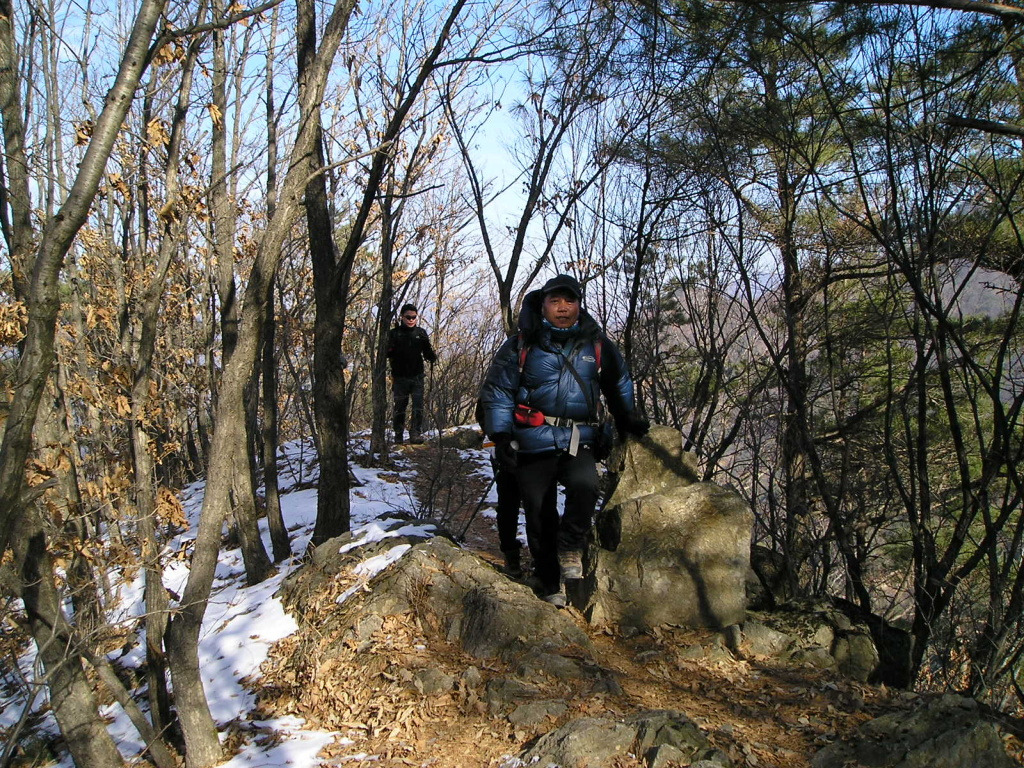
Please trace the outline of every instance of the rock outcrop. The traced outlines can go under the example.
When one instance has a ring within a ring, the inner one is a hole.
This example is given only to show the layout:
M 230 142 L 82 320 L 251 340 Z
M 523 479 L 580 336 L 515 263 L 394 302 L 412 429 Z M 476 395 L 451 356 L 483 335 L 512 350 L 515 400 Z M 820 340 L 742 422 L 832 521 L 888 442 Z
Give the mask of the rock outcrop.
M 848 678 L 862 682 L 869 681 L 878 669 L 879 657 L 868 627 L 851 621 L 842 611 L 823 605 L 793 603 L 773 612 L 751 612 L 739 629 L 738 636 L 734 641 L 737 650 L 745 656 L 780 658 L 801 666 L 808 665 L 816 668 L 833 670 Z
M 637 756 L 650 768 L 660 768 L 667 765 L 694 766 L 698 768 L 725 768 L 732 764 L 727 755 L 713 747 L 698 727 L 685 714 L 666 710 L 649 710 L 618 720 L 603 718 L 578 718 L 542 736 L 521 755 L 522 763 L 528 765 L 586 766 L 596 768 L 615 765 L 616 760 L 628 754 Z
M 291 611 L 315 628 L 315 655 L 295 644 L 291 673 L 277 683 L 291 701 L 321 712 L 325 722 L 379 733 L 406 726 L 387 720 L 399 708 L 408 719 L 418 707 L 500 721 L 510 729 L 506 767 L 531 765 L 723 768 L 743 762 L 755 766 L 765 744 L 737 742 L 730 722 L 705 731 L 688 714 L 672 709 L 636 709 L 627 683 L 600 663 L 602 645 L 572 611 L 558 610 L 484 560 L 438 534 L 440 528 L 410 519 L 334 539 L 313 550 L 308 564 L 286 580 L 282 592 Z M 856 689 L 875 675 L 880 662 L 868 628 L 831 604 L 790 605 L 788 610 L 748 614 L 745 603 L 751 512 L 733 492 L 697 480 L 694 464 L 681 450 L 678 431 L 655 427 L 648 438 L 625 446 L 619 484 L 598 521 L 599 542 L 586 556 L 587 579 L 570 595 L 593 624 L 617 626 L 606 634 L 624 638 L 662 635 L 666 625 L 720 628 L 723 632 L 687 631 L 696 641 L 692 646 L 656 647 L 635 657 L 657 680 L 674 680 L 696 666 L 738 670 L 745 666 L 788 664 L 801 675 L 825 676 L 821 691 L 841 691 L 859 709 L 865 699 Z M 812 768 L 860 765 L 881 768 L 1008 768 L 1013 765 L 998 731 L 974 701 L 953 696 L 921 697 L 905 694 L 910 702 L 849 732 L 820 733 L 826 740 L 840 738 L 813 756 Z M 806 690 L 782 677 L 766 689 L 791 696 Z M 763 692 L 752 706 L 763 707 L 766 716 L 781 716 Z M 789 728 L 816 728 L 811 716 L 782 722 Z M 356 687 L 373 700 L 365 706 L 356 700 Z
M 599 662 L 595 644 L 571 611 L 558 611 L 472 553 L 439 536 L 430 525 L 409 521 L 392 523 L 357 539 L 350 534 L 328 542 L 313 551 L 309 563 L 286 581 L 282 591 L 292 612 L 314 621 L 317 653 L 310 655 L 303 643 L 295 645 L 287 697 L 300 712 L 306 706 L 337 727 L 355 724 L 377 733 L 399 726 L 388 720 L 400 711 L 407 717 L 419 707 L 506 722 L 517 742 L 506 766 L 559 765 L 722 768 L 753 760 L 764 744 L 728 746 L 728 754 L 708 739 L 734 733 L 727 724 L 707 733 L 685 712 L 665 709 L 631 709 L 618 677 Z M 864 724 L 859 730 L 816 754 L 812 768 L 860 765 L 893 768 L 1012 767 L 996 728 L 985 720 L 975 702 L 957 697 L 915 698 L 905 707 Z M 867 631 L 845 620 L 840 611 L 812 609 L 776 615 L 753 614 L 741 625 L 732 625 L 717 641 L 674 650 L 667 674 L 681 674 L 690 659 L 727 669 L 740 663 L 725 646 L 744 657 L 772 657 L 803 667 L 824 667 L 863 680 L 877 656 L 850 654 Z M 647 662 L 656 667 L 669 657 L 655 652 Z M 357 691 L 372 698 L 366 705 L 356 700 Z
M 409 547 L 396 561 L 374 579 L 373 589 L 339 610 L 339 619 L 349 624 L 343 638 L 358 643 L 369 638 L 387 615 L 413 614 L 426 624 L 437 627 L 442 636 L 476 658 L 500 658 L 507 661 L 570 648 L 574 657 L 589 656 L 590 639 L 567 614 L 537 598 L 528 587 L 508 579 L 481 559 L 444 538 L 422 531 L 403 533 L 375 542 L 358 554 L 362 558 L 375 551 L 390 551 L 397 547 Z M 343 536 L 325 543 L 316 549 L 310 565 L 295 574 L 284 586 L 284 596 L 297 612 L 305 613 L 305 599 L 319 600 L 324 580 L 331 580 L 353 557 L 348 547 L 350 536 Z
M 665 624 L 720 628 L 740 622 L 744 619 L 753 517 L 748 505 L 736 493 L 711 483 L 699 482 L 694 457 L 682 450 L 682 433 L 669 427 L 656 426 L 641 440 L 631 439 L 611 461 L 619 466 L 615 490 L 595 519 L 597 543 L 589 549 L 585 562 L 586 577 L 569 596 L 592 624 L 629 626 L 645 629 Z
M 846 740 L 830 745 L 812 758 L 812 768 L 843 768 L 847 766 L 870 766 L 874 768 L 1000 768 L 1012 768 L 1018 764 L 1008 756 L 995 726 L 984 718 L 976 701 L 950 694 L 937 697 L 923 697 L 912 711 L 893 713 L 867 722 Z

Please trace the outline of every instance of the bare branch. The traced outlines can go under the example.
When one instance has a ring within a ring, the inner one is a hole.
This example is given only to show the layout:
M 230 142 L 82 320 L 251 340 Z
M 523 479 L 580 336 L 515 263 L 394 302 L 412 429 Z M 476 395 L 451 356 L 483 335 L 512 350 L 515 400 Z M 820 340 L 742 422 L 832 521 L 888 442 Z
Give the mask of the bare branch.
M 1024 137 L 1024 127 L 997 121 L 974 118 L 969 118 L 958 116 L 950 116 L 943 122 L 951 126 L 975 129 L 990 133 L 1019 137 Z
M 228 27 L 243 20 L 257 16 L 279 5 L 283 0 L 268 0 L 268 1 L 246 11 L 226 16 L 222 19 L 204 24 L 195 25 L 180 29 L 163 31 L 151 46 L 147 55 L 147 61 L 152 60 L 153 56 L 163 47 L 174 40 L 185 38 Z

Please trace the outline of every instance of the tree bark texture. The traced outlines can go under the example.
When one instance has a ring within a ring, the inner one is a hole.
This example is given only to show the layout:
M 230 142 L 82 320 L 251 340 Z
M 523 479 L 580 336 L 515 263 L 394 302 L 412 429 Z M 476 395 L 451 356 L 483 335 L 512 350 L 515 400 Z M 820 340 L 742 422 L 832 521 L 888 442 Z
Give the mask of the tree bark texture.
M 43 393 L 54 364 L 54 341 L 57 315 L 60 307 L 59 278 L 68 250 L 87 217 L 113 147 L 149 59 L 148 49 L 164 6 L 163 0 L 142 0 L 115 80 L 106 98 L 70 193 L 56 215 L 46 222 L 32 264 L 20 265 L 32 272 L 23 292 L 28 314 L 26 333 L 14 382 L 14 394 L 0 452 L 0 553 L 7 551 L 27 507 L 21 500 L 26 462 L 33 447 L 33 433 Z M 122 759 L 98 713 L 92 690 L 83 673 L 80 656 L 73 644 L 53 580 L 53 570 L 42 525 L 35 521 L 30 529 L 18 529 L 29 538 L 17 544 L 23 553 L 22 596 L 41 658 L 48 671 L 51 707 L 77 764 L 94 768 L 122 765 Z M 9 122 L 8 108 L 18 109 L 16 74 L 18 69 L 13 50 L 7 50 L 0 71 L 0 98 L 4 99 L 5 154 L 10 168 L 26 168 L 23 125 Z M 29 220 L 16 213 L 17 233 L 11 233 L 12 249 L 35 240 Z M 11 33 L 0 30 L 0 46 L 13 42 Z M 3 24 L 13 23 L 9 5 Z M 16 198 L 26 191 L 14 189 Z
M 158 242 L 155 268 L 134 310 L 137 338 L 125 338 L 123 353 L 132 371 L 130 434 L 133 463 L 135 501 L 145 577 L 144 597 L 146 608 L 146 671 L 152 724 L 157 734 L 171 734 L 173 722 L 164 641 L 168 620 L 169 600 L 162 581 L 163 564 L 160 559 L 160 546 L 157 539 L 158 473 L 153 457 L 153 437 L 147 427 L 153 384 L 152 369 L 158 335 L 160 308 L 169 269 L 183 239 L 188 213 L 180 209 L 179 168 L 181 149 L 200 41 L 193 39 L 182 64 L 182 76 L 169 135 L 163 173 L 165 199 L 158 220 L 161 229 Z M 148 184 L 141 188 L 143 208 L 140 220 L 146 223 L 149 195 Z M 205 2 L 196 15 L 200 24 L 206 17 Z M 145 236 L 141 248 L 150 240 Z
M 55 586 L 53 564 L 47 551 L 43 525 L 33 505 L 27 505 L 23 510 L 24 521 L 19 529 L 19 542 L 15 553 L 20 563 L 21 593 L 32 634 L 47 676 L 51 708 L 76 765 L 91 768 L 112 768 L 124 765 L 122 758 L 98 713 L 97 704 L 92 687 L 84 673 L 81 655 L 61 606 L 62 600 Z
M 227 157 L 227 94 L 228 68 L 225 41 L 227 30 L 218 28 L 213 33 L 212 103 L 213 111 L 211 182 L 210 201 L 213 247 L 216 261 L 218 294 L 220 299 L 223 360 L 228 362 L 238 344 L 239 314 L 234 268 L 234 248 L 236 221 Z M 246 439 L 244 451 L 239 452 L 234 480 L 233 502 L 233 519 L 249 584 L 258 583 L 268 576 L 272 568 L 258 529 L 254 484 L 254 441 Z M 213 0 L 214 16 L 222 19 L 226 14 L 223 0 Z M 247 434 L 253 434 L 246 419 Z
M 322 134 L 318 131 L 316 150 L 311 156 L 309 181 L 306 186 L 305 201 L 310 250 L 313 266 L 316 303 L 314 334 L 314 409 L 319 439 L 319 463 L 320 467 L 316 524 L 311 542 L 315 546 L 348 531 L 350 526 L 350 507 L 347 451 L 348 423 L 342 348 L 348 279 L 337 272 L 348 271 L 347 265 L 338 263 L 328 202 L 322 150 Z M 315 119 L 319 123 L 319 109 Z
M 421 63 L 417 76 L 400 99 L 384 130 L 380 148 L 374 153 L 362 198 L 348 233 L 348 238 L 339 258 L 335 253 L 333 236 L 313 242 L 332 230 L 326 199 L 326 185 L 321 173 L 307 184 L 307 214 L 314 267 L 314 278 L 317 307 L 314 371 L 315 407 L 319 432 L 321 467 L 317 522 L 312 541 L 316 545 L 348 530 L 350 510 L 347 456 L 347 407 L 341 349 L 348 284 L 356 256 L 365 239 L 368 222 L 376 203 L 392 151 L 392 143 L 398 138 L 405 119 L 434 69 L 455 24 L 465 5 L 465 0 L 458 0 L 453 5 L 433 46 Z M 299 75 L 308 63 L 314 15 L 309 9 L 299 36 Z M 318 141 L 314 169 L 323 167 L 322 142 Z
M 21 101 L 17 47 L 14 36 L 14 10 L 12 0 L 0 0 L 0 113 L 2 117 L 6 167 L 6 178 L 0 186 L 0 223 L 8 247 L 15 295 L 23 301 L 27 298 L 31 268 L 31 255 L 34 233 L 31 221 L 31 200 L 25 142 L 24 108 Z M 6 218 L 9 206 L 11 214 L 10 219 Z
M 277 467 L 277 451 L 279 443 L 278 427 L 277 380 L 277 369 L 274 351 L 275 347 L 276 327 L 274 304 L 274 288 L 272 284 L 267 299 L 267 317 L 265 322 L 262 355 L 262 382 L 263 424 L 261 440 L 264 475 L 264 488 L 265 506 L 271 540 L 274 562 L 280 562 L 290 557 L 291 549 L 287 530 L 282 514 Z
M 371 453 L 382 455 L 387 449 L 386 431 L 388 420 L 388 363 L 386 355 L 387 335 L 391 325 L 394 298 L 393 265 L 390 251 L 382 251 L 381 274 L 382 288 L 377 307 L 376 328 L 376 340 L 371 377 L 372 418 L 371 441 Z
M 213 32 L 212 105 L 213 114 L 211 136 L 211 175 L 210 202 L 213 251 L 216 264 L 217 287 L 220 304 L 223 360 L 229 359 L 237 343 L 238 323 L 237 291 L 234 276 L 234 248 L 235 218 L 231 209 L 228 186 L 226 114 L 227 110 L 227 65 L 225 47 L 226 30 L 218 29 Z M 223 0 L 213 0 L 215 18 L 221 18 L 225 13 Z
M 268 290 L 262 352 L 262 411 L 263 415 L 262 444 L 265 507 L 275 563 L 281 562 L 291 555 L 290 542 L 281 509 L 277 463 L 277 452 L 279 444 L 278 419 L 278 368 L 276 358 L 276 332 L 275 289 L 276 281 L 272 281 Z M 278 142 L 277 135 L 277 116 L 274 94 L 274 58 L 271 52 L 267 59 L 266 70 L 267 172 L 267 215 L 273 217 L 276 207 Z M 270 40 L 276 41 L 279 15 L 276 7 L 272 14 Z

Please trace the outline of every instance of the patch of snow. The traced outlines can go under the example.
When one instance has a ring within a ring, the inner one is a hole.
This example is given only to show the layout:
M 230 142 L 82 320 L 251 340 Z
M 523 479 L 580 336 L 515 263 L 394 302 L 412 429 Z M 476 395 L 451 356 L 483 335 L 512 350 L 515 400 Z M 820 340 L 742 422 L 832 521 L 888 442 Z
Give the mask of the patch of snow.
M 266 660 L 273 644 L 295 632 L 298 626 L 276 595 L 281 584 L 301 563 L 316 521 L 317 498 L 314 484 L 320 472 L 311 442 L 298 440 L 280 447 L 279 458 L 282 513 L 288 530 L 293 557 L 278 565 L 276 574 L 259 584 L 247 587 L 240 549 L 221 550 L 209 602 L 200 636 L 199 663 L 212 715 L 220 727 L 232 722 L 256 730 L 257 736 L 221 768 L 282 768 L 286 766 L 313 768 L 319 764 L 317 755 L 326 744 L 354 744 L 341 734 L 307 730 L 303 720 L 291 716 L 268 720 L 249 720 L 255 697 L 242 682 L 259 679 L 261 663 Z M 405 524 L 388 530 L 396 521 L 388 517 L 395 511 L 417 508 L 409 489 L 393 480 L 393 473 L 352 465 L 361 487 L 353 489 L 351 515 L 353 542 L 341 548 L 342 553 L 375 541 L 404 536 L 428 538 L 437 532 L 431 524 Z M 134 641 L 110 658 L 123 668 L 138 669 L 145 662 L 142 576 L 112 584 L 114 598 L 107 608 L 111 622 L 129 631 Z M 36 652 L 32 645 L 17 659 L 18 670 L 4 669 L 0 691 L 0 729 L 15 725 L 25 705 L 25 687 L 19 679 L 31 681 L 42 677 L 42 670 L 36 670 Z M 127 761 L 134 760 L 144 746 L 121 707 L 115 703 L 103 708 L 110 732 Z M 179 497 L 191 528 L 170 542 L 168 554 L 192 546 L 206 488 L 198 481 L 184 489 Z M 345 599 L 405 554 L 411 545 L 401 544 L 359 563 L 354 570 L 360 581 L 338 600 Z M 174 594 L 182 595 L 189 575 L 189 558 L 168 557 L 163 574 L 163 585 Z M 42 714 L 42 728 L 56 735 L 57 725 L 47 707 L 46 688 L 40 688 L 32 709 Z M 377 756 L 361 753 L 331 759 L 331 764 L 380 760 Z M 265 520 L 259 523 L 268 552 L 271 546 Z M 74 768 L 69 755 L 65 753 L 56 768 Z M 147 706 L 143 689 L 133 692 L 145 712 Z M 467 455 L 478 453 L 482 472 L 486 466 L 486 453 L 467 451 Z M 272 731 L 274 738 L 260 737 L 260 731 Z M 492 487 L 488 500 L 497 501 Z

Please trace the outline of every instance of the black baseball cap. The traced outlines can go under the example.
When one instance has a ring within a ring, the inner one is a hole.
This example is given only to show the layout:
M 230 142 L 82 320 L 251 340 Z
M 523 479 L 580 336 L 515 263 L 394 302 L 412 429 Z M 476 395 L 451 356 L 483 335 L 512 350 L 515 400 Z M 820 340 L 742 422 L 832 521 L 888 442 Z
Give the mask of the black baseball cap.
M 569 292 L 575 296 L 577 300 L 581 300 L 583 296 L 583 291 L 579 283 L 574 277 L 564 274 L 560 274 L 546 282 L 540 291 L 545 295 L 549 293 L 560 290 Z

